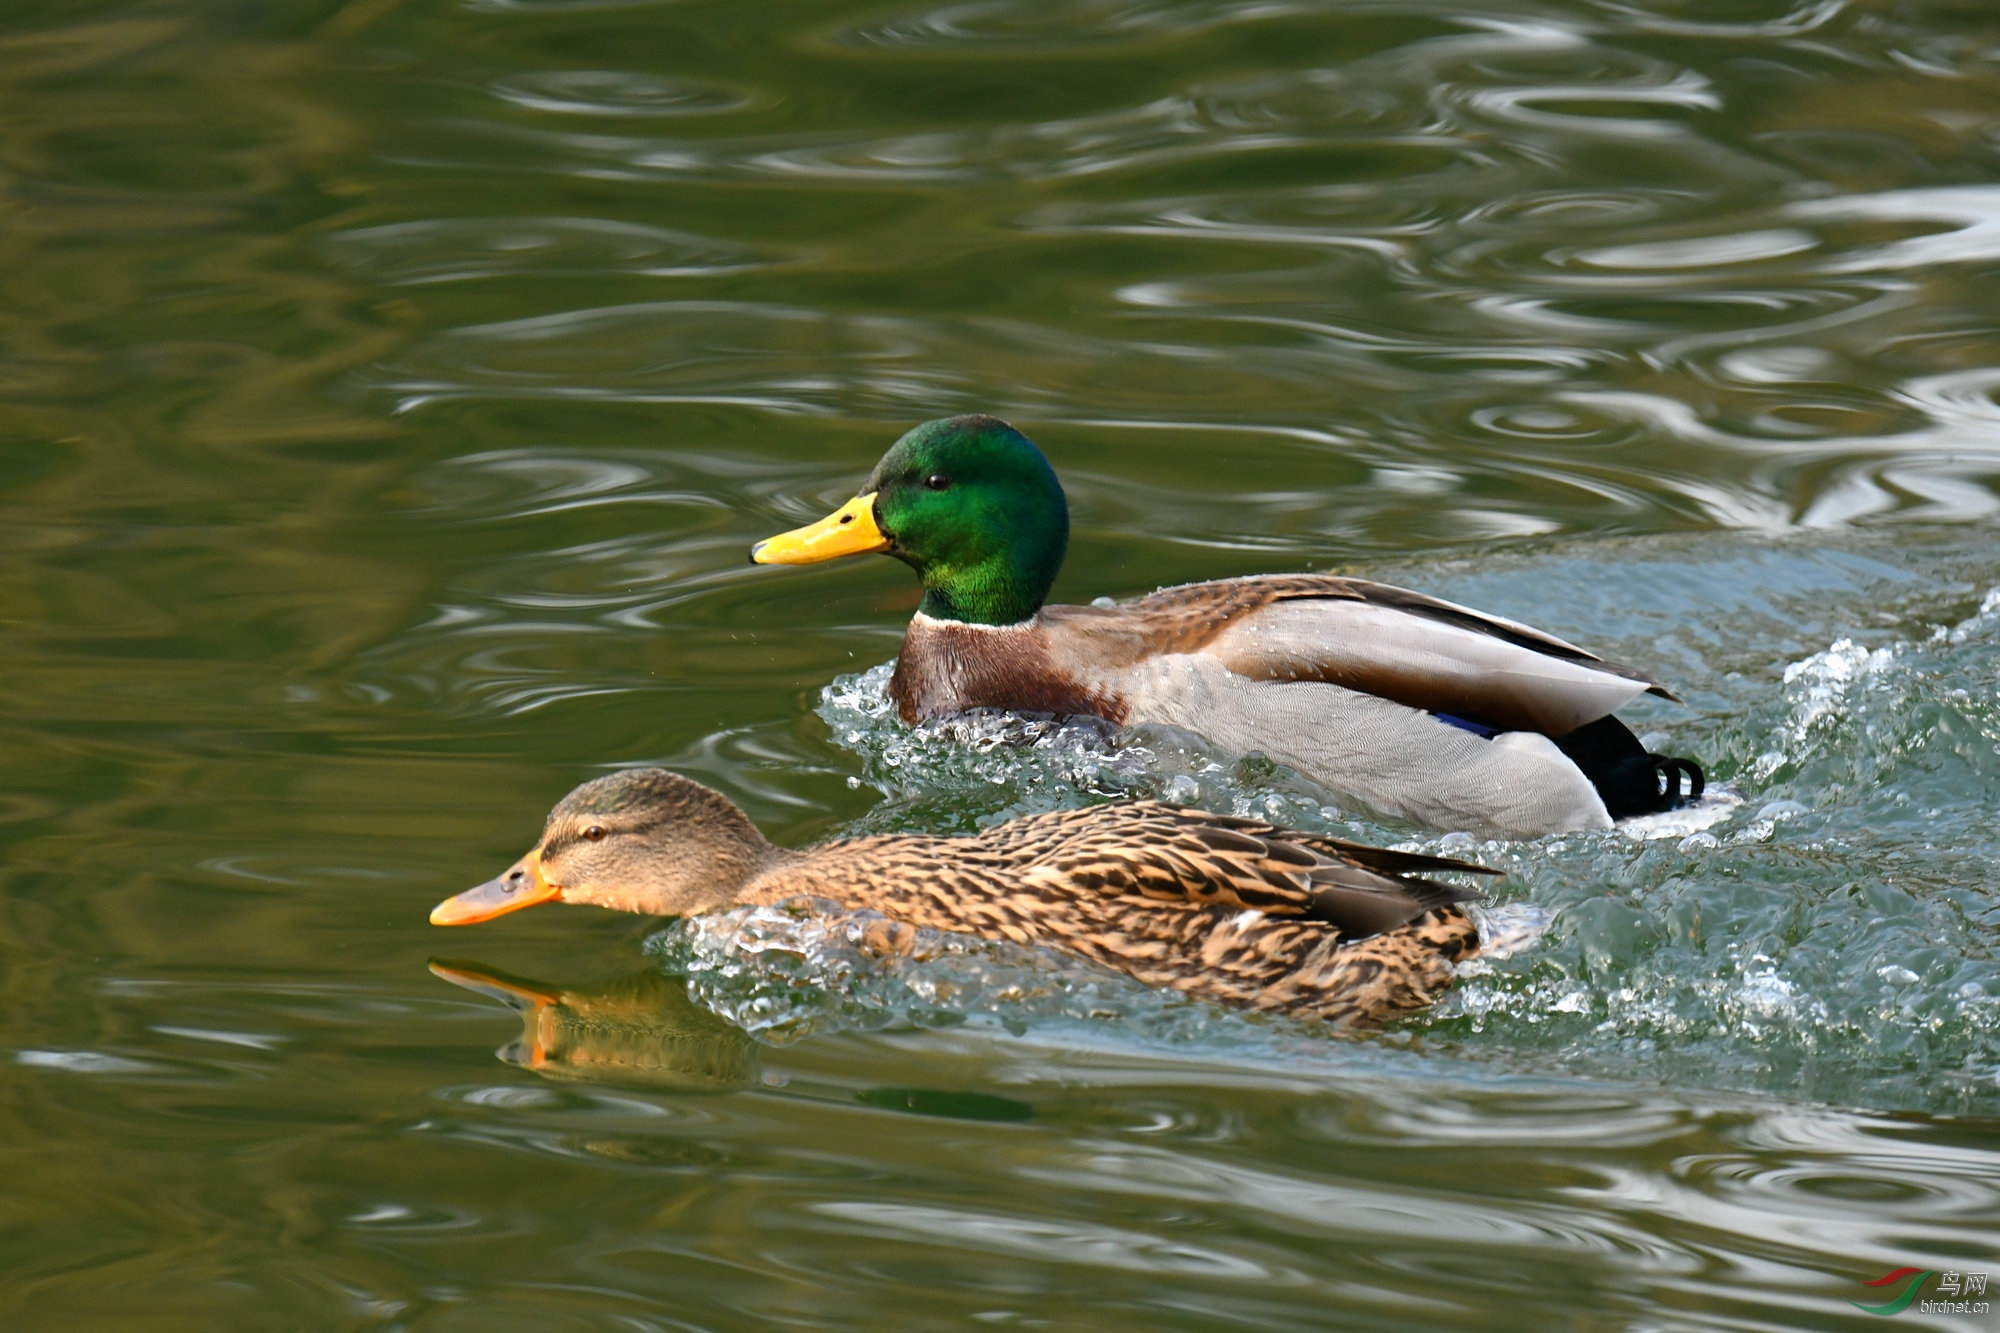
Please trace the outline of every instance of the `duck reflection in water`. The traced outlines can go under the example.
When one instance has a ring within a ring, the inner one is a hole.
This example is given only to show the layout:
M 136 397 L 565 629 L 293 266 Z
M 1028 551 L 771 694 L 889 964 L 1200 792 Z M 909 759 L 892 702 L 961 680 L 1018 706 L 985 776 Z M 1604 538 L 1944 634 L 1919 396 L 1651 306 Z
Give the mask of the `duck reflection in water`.
M 506 1004 L 522 1015 L 523 1034 L 496 1052 L 503 1061 L 554 1080 L 609 1084 L 677 1092 L 728 1092 L 753 1084 L 758 1078 L 757 1044 L 749 1035 L 692 1001 L 684 979 L 649 967 L 589 988 L 567 988 L 516 977 L 478 963 L 432 960 L 429 970 L 444 980 Z

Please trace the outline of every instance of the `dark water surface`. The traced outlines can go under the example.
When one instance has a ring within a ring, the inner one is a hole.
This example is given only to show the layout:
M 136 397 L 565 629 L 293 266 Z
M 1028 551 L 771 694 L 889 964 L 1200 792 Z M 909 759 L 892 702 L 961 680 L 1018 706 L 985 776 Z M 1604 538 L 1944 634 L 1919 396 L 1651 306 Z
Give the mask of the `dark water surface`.
M 29 1329 L 1864 1329 L 1887 1269 L 2000 1270 L 2000 333 L 2000 15 L 1987 0 L 991 0 L 877 5 L 509 0 L 77 3 L 0 11 L 0 838 L 0 1320 Z M 834 506 L 908 424 L 973 408 L 1008 414 L 1048 448 L 1072 493 L 1077 533 L 1057 594 L 1073 601 L 1205 576 L 1304 568 L 1361 571 L 1533 621 L 1665 676 L 1688 701 L 1633 709 L 1637 727 L 1704 761 L 1726 797 L 1703 821 L 1511 845 L 1374 825 L 1284 772 L 1145 737 L 986 721 L 974 746 L 885 718 L 878 686 L 916 592 L 886 560 L 804 571 L 748 568 L 748 543 Z M 560 908 L 446 934 L 424 912 L 525 849 L 552 799 L 608 763 L 667 762 L 723 787 L 784 841 L 881 828 L 941 830 L 1137 790 L 1484 858 L 1507 869 L 1494 921 L 1538 941 L 1476 967 L 1438 1012 L 1360 1040 L 1188 1006 L 1046 956 L 973 946 L 892 967 L 859 958 L 824 918 L 744 913 L 675 929 Z M 1993 1327 L 1911 1306 L 1904 1325 Z

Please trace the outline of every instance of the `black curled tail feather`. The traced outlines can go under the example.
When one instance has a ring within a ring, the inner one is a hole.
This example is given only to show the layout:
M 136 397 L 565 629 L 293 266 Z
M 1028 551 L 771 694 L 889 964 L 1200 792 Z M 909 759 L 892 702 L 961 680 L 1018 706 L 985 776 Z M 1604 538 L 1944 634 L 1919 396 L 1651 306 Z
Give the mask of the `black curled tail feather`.
M 1698 800 L 1705 791 L 1705 775 L 1699 764 L 1689 759 L 1648 752 L 1646 757 L 1652 766 L 1659 783 L 1660 809 L 1669 809 Z
M 1628 727 L 1613 716 L 1605 716 L 1552 740 L 1594 785 L 1612 819 L 1662 812 L 1699 799 L 1706 787 L 1702 767 L 1692 760 L 1646 752 Z

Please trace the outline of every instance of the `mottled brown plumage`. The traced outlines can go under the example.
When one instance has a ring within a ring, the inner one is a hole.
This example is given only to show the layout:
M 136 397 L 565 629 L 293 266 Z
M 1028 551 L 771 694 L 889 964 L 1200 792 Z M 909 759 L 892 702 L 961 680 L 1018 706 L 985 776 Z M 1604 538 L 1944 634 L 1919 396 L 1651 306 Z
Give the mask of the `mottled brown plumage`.
M 811 896 L 881 913 L 896 922 L 1068 950 L 1147 982 L 1226 1004 L 1339 1023 L 1376 1019 L 1427 1005 L 1449 983 L 1455 963 L 1477 951 L 1478 931 L 1460 905 L 1477 893 L 1418 877 L 1428 871 L 1494 873 L 1464 862 L 1377 849 L 1251 820 L 1151 802 L 1134 802 L 1021 818 L 969 837 L 874 836 L 794 852 L 772 846 L 734 804 L 703 786 L 662 770 L 641 768 L 586 782 L 554 809 L 538 846 L 505 875 L 440 905 L 433 921 L 465 924 L 549 898 L 672 916 Z M 908 934 L 890 925 L 878 934 L 893 949 Z

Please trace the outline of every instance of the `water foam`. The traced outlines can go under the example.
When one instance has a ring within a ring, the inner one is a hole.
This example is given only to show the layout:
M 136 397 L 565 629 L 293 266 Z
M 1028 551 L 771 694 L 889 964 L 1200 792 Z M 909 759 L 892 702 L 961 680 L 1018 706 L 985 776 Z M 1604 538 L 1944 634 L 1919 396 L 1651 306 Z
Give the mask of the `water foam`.
M 1391 1026 L 1388 1039 L 1504 1067 L 1783 1092 L 1840 1101 L 1940 1108 L 2000 1108 L 2000 974 L 1987 940 L 2000 915 L 1981 868 L 1998 854 L 1987 816 L 2000 792 L 2000 588 L 1969 613 L 1922 623 L 1910 634 L 1847 628 L 1758 671 L 1695 671 L 1690 691 L 1721 724 L 1694 723 L 1676 746 L 1709 762 L 1715 780 L 1702 803 L 1605 832 L 1514 842 L 1412 832 L 1330 804 L 1322 790 L 1257 756 L 1225 764 L 1187 736 L 994 710 L 909 728 L 885 696 L 891 663 L 840 678 L 822 692 L 818 713 L 860 769 L 850 780 L 885 796 L 851 831 L 971 831 L 1011 817 L 1124 797 L 1158 797 L 1385 845 L 1476 859 L 1508 872 L 1479 913 L 1486 947 L 1437 1009 Z M 884 953 L 870 945 L 871 918 L 822 903 L 739 910 L 681 924 L 652 945 L 664 964 L 687 973 L 701 1001 L 769 1042 L 832 1030 L 970 1025 L 1251 1052 L 1270 1050 L 1281 1025 L 1188 1002 L 1061 954 L 924 931 L 909 953 Z

